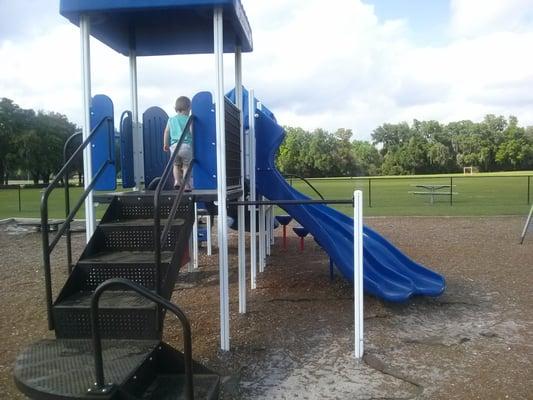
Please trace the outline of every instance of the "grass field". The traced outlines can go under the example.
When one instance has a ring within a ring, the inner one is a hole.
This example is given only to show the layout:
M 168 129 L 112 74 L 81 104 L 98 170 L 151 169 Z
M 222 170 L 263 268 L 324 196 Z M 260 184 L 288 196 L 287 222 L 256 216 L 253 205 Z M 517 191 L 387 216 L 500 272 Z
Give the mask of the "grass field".
M 341 178 L 313 179 L 309 180 L 326 199 L 343 199 L 350 198 L 354 190 L 362 190 L 364 195 L 364 213 L 368 216 L 395 215 L 423 216 L 427 215 L 436 216 L 504 215 L 525 215 L 529 209 L 528 200 L 528 183 L 529 185 L 529 202 L 533 201 L 533 172 L 518 174 L 476 174 L 472 176 L 456 175 L 435 175 L 421 176 L 361 178 Z M 453 191 L 458 194 L 453 196 L 451 205 L 449 195 L 442 195 L 435 198 L 434 204 L 430 204 L 429 196 L 408 193 L 414 191 L 424 191 L 416 186 L 420 184 L 449 184 L 453 184 Z M 294 179 L 294 187 L 313 198 L 317 198 L 316 194 L 303 182 Z M 348 214 L 353 213 L 349 206 L 336 206 L 336 208 Z
M 393 177 L 351 178 L 330 178 L 310 179 L 311 183 L 328 199 L 347 199 L 352 197 L 353 190 L 363 190 L 365 207 L 364 212 L 366 216 L 406 215 L 435 216 L 505 215 L 525 215 L 529 209 L 528 201 L 533 202 L 533 171 L 518 173 L 476 174 L 471 176 L 459 174 L 455 175 L 437 175 Z M 0 189 L 0 219 L 11 217 L 39 217 L 40 199 L 41 189 L 21 189 L 21 211 L 19 211 L 18 189 Z M 449 195 L 437 197 L 434 204 L 430 204 L 429 196 L 415 195 L 409 191 L 419 191 L 416 184 L 449 184 L 453 183 L 453 204 L 451 205 Z M 63 189 L 57 189 L 50 198 L 49 215 L 53 218 L 64 217 Z M 319 198 L 306 184 L 295 179 L 293 183 L 294 187 L 314 198 Z M 81 188 L 73 188 L 71 192 L 71 204 L 75 203 L 81 192 Z M 337 206 L 338 209 L 348 214 L 353 213 L 349 206 Z M 99 217 L 104 211 L 106 206 L 99 206 L 96 211 Z M 83 219 L 83 208 L 77 217 Z
M 12 217 L 40 217 L 40 200 L 43 189 L 22 189 L 20 192 L 20 201 L 21 211 L 19 211 L 19 194 L 17 189 L 0 189 L 0 219 Z M 58 188 L 52 194 L 49 201 L 49 218 L 64 218 L 65 214 L 64 197 L 64 189 Z M 82 188 L 75 187 L 70 189 L 71 197 L 71 206 L 74 206 L 83 191 Z M 97 209 L 97 217 L 101 216 L 105 210 L 105 206 L 99 206 Z M 76 218 L 84 218 L 83 205 Z

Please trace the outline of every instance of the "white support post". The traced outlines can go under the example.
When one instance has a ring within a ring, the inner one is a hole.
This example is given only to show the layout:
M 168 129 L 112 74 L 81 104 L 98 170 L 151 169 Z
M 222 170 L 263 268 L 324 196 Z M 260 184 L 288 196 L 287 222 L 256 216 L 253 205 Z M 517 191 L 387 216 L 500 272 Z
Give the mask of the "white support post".
M 212 237 L 211 233 L 212 227 L 212 219 L 211 215 L 207 215 L 206 222 L 206 227 L 207 231 L 206 235 L 207 247 L 207 255 L 210 256 L 212 255 Z
M 256 191 L 256 173 L 255 158 L 256 154 L 255 135 L 255 97 L 254 90 L 250 89 L 248 98 L 249 102 L 248 106 L 249 108 L 249 141 L 249 164 L 250 186 L 250 200 L 255 202 L 257 198 Z M 257 274 L 257 228 L 256 223 L 257 213 L 255 205 L 251 205 L 249 209 L 250 213 L 250 265 L 251 287 L 252 289 L 256 289 Z
M 144 177 L 143 141 L 142 138 L 142 127 L 139 121 L 138 96 L 137 62 L 136 52 L 133 46 L 130 50 L 129 60 L 130 78 L 130 93 L 132 113 L 132 133 L 134 170 L 135 190 L 140 190 Z
M 262 273 L 265 271 L 266 259 L 266 252 L 265 229 L 265 205 L 261 205 L 259 208 L 259 272 Z M 259 199 L 264 200 L 263 195 Z
M 533 204 L 532 206 L 529 213 L 521 235 L 520 244 L 523 244 L 523 242 L 525 238 L 528 231 L 529 225 L 530 225 L 533 213 Z
M 243 314 L 246 313 L 246 264 L 245 219 L 245 206 L 238 206 L 238 260 L 239 290 L 239 313 Z M 244 155 L 244 142 L 243 99 L 242 72 L 242 55 L 241 46 L 236 47 L 235 60 L 235 95 L 236 105 L 240 111 L 240 126 L 241 180 L 240 178 L 242 194 L 238 200 L 245 201 L 244 189 L 245 176 Z
M 83 132 L 82 130 L 83 141 L 89 137 L 91 131 L 90 118 L 91 94 L 91 66 L 90 43 L 90 16 L 82 15 L 80 19 L 81 64 L 82 68 L 82 91 L 83 95 L 82 99 L 83 109 Z M 95 230 L 96 224 L 93 195 L 91 190 L 85 201 L 86 231 L 86 240 L 88 243 Z M 84 186 L 86 190 L 92 179 L 92 146 L 86 146 L 83 152 L 84 180 Z
M 271 224 L 271 246 L 275 245 L 275 237 L 274 233 L 275 229 L 275 208 L 273 205 L 271 208 L 270 222 Z
M 363 323 L 364 319 L 363 298 L 363 196 L 362 191 L 358 190 L 354 192 L 354 223 L 353 227 L 354 237 L 354 286 L 354 317 L 355 339 L 355 359 L 361 359 L 364 352 L 364 336 Z
M 223 29 L 223 10 L 220 6 L 214 9 L 214 49 L 216 64 L 216 88 L 215 95 L 216 119 L 217 174 L 218 228 L 219 264 L 220 288 L 220 329 L 221 351 L 230 351 L 229 310 L 229 283 L 227 233 L 227 192 L 226 169 L 225 124 L 225 104 L 224 85 L 223 46 L 224 42 Z
M 194 272 L 194 252 L 193 237 L 193 233 L 191 233 L 188 244 L 189 260 L 187 267 L 187 272 L 190 273 Z
M 195 218 L 193 226 L 192 235 L 193 236 L 192 240 L 193 246 L 193 268 L 194 270 L 199 268 L 199 262 L 198 257 L 199 259 L 198 253 L 199 255 L 198 236 L 198 213 L 197 204 L 195 201 L 194 206 L 194 218 Z
M 265 237 L 266 245 L 266 257 L 271 256 L 271 233 L 272 235 L 271 226 L 271 211 L 272 207 L 267 205 L 266 210 L 266 217 L 265 215 L 266 221 L 266 239 Z

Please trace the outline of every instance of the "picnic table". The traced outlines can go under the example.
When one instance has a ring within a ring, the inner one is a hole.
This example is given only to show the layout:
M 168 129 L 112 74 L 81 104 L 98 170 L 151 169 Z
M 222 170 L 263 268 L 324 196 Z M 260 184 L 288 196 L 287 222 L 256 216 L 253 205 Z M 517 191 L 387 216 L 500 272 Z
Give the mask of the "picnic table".
M 430 200 L 430 204 L 434 204 L 435 196 L 443 196 L 441 195 L 450 196 L 457 195 L 458 193 L 452 191 L 452 187 L 456 185 L 446 184 L 433 184 L 429 183 L 427 184 L 422 184 L 410 185 L 417 188 L 424 189 L 423 191 L 410 191 L 409 193 L 416 195 L 425 195 L 429 196 Z M 444 189 L 449 189 L 446 191 L 442 190 Z

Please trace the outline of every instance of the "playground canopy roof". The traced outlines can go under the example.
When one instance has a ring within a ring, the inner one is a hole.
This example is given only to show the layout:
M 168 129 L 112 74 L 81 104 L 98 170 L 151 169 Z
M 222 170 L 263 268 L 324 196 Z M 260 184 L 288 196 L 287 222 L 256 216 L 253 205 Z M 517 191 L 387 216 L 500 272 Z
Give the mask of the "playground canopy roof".
M 161 55 L 214 53 L 213 35 L 213 11 L 215 7 L 222 7 L 224 11 L 224 52 L 234 53 L 237 45 L 244 52 L 250 52 L 253 48 L 251 28 L 240 0 L 60 0 L 60 13 L 73 23 L 79 26 L 80 15 L 87 15 L 91 16 L 91 35 L 118 52 L 126 55 L 130 55 L 130 48 L 135 49 L 137 56 L 150 56 Z

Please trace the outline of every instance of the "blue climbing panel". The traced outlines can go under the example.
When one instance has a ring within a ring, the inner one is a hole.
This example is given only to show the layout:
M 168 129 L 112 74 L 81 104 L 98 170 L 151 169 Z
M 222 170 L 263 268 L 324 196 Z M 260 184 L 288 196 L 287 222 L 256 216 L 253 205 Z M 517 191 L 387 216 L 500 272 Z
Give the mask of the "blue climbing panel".
M 126 111 L 121 115 L 120 128 L 120 145 L 121 166 L 122 184 L 123 188 L 131 188 L 135 186 L 133 150 L 133 137 L 132 114 L 130 111 Z
M 249 93 L 247 89 L 243 86 L 243 116 L 244 128 L 245 130 L 249 129 L 249 103 L 248 97 L 249 99 Z M 271 111 L 261 103 L 261 111 L 267 115 L 276 122 L 276 119 L 272 111 Z M 230 90 L 226 95 L 231 102 L 235 103 L 236 93 L 235 89 Z M 259 108 L 258 107 L 260 103 L 255 97 L 255 108 Z
M 200 92 L 192 98 L 192 114 L 194 115 L 193 126 L 194 148 L 194 157 L 196 161 L 193 168 L 194 189 L 212 190 L 217 188 L 217 180 L 216 173 L 217 169 L 216 162 L 216 131 L 215 114 L 213 100 L 211 93 L 207 92 Z
M 143 115 L 143 134 L 144 156 L 144 165 L 145 187 L 149 187 L 150 183 L 156 178 L 161 176 L 169 159 L 169 153 L 163 151 L 163 133 L 168 120 L 168 116 L 164 110 L 158 107 L 150 107 Z
M 114 111 L 113 104 L 110 98 L 104 95 L 97 95 L 93 97 L 90 112 L 90 121 L 91 131 L 97 130 L 91 142 L 92 156 L 92 172 L 94 177 L 110 156 L 113 163 L 107 166 L 105 170 L 96 183 L 94 190 L 116 190 L 116 167 L 114 163 L 115 159 L 114 144 Z M 110 119 L 102 123 L 100 122 L 106 118 Z

